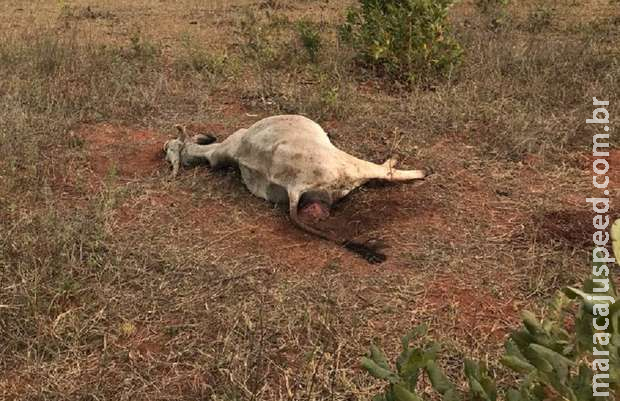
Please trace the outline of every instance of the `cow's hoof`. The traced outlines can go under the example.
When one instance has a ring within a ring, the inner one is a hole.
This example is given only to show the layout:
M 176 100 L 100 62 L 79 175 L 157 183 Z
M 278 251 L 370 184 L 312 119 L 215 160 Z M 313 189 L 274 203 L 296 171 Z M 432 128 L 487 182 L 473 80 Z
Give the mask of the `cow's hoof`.
M 425 173 L 424 177 L 426 178 L 436 173 L 432 167 L 426 167 L 423 169 Z

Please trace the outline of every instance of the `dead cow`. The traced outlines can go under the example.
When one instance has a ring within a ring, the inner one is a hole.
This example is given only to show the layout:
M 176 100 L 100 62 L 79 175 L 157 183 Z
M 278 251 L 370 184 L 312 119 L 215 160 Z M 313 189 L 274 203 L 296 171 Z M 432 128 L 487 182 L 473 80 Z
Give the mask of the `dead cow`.
M 371 180 L 403 181 L 423 179 L 429 174 L 426 170 L 395 170 L 395 159 L 390 159 L 380 165 L 359 159 L 340 150 L 331 143 L 326 132 L 314 121 L 299 115 L 280 115 L 262 119 L 247 129 L 240 129 L 220 143 L 215 143 L 214 137 L 199 135 L 188 141 L 183 129 L 179 127 L 181 134 L 179 138 L 167 142 L 164 146 L 166 158 L 172 165 L 173 175 L 177 174 L 181 165 L 186 166 L 207 163 L 213 168 L 229 165 L 238 165 L 244 183 L 254 195 L 275 203 L 288 203 L 291 220 L 301 229 L 325 239 L 335 242 L 365 257 L 369 262 L 376 263 L 385 260 L 385 256 L 375 247 L 341 238 L 308 225 L 299 216 L 299 204 L 305 205 L 303 209 L 327 214 L 330 206 L 356 188 Z

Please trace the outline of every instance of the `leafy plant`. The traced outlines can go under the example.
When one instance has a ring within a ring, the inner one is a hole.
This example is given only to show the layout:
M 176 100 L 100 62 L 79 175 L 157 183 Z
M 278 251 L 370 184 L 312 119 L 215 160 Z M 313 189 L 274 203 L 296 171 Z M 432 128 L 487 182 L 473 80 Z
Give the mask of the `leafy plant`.
M 285 17 L 279 17 L 270 13 L 255 13 L 248 8 L 240 22 L 238 33 L 242 41 L 241 49 L 244 56 L 256 62 L 263 67 L 268 68 L 277 68 L 287 64 L 290 60 L 289 55 L 290 45 L 282 40 L 283 32 L 290 24 L 289 20 Z
M 320 33 L 316 25 L 311 22 L 304 20 L 298 22 L 297 27 L 297 33 L 300 40 L 303 46 L 306 51 L 309 58 L 312 62 L 316 62 L 319 52 L 321 48 L 322 44 Z
M 461 47 L 450 34 L 447 19 L 447 11 L 454 0 L 360 0 L 360 7 L 349 9 L 346 21 L 340 28 L 340 35 L 343 41 L 351 45 L 358 54 L 360 62 L 373 66 L 397 80 L 410 83 L 438 75 L 448 75 L 459 62 L 462 52 Z
M 442 400 L 449 401 L 468 399 L 476 401 L 494 401 L 498 399 L 498 393 L 503 394 L 508 401 L 541 401 L 545 400 L 586 401 L 603 400 L 603 397 L 594 395 L 593 383 L 594 373 L 590 366 L 600 354 L 609 359 L 608 377 L 604 384 L 609 384 L 611 400 L 620 385 L 620 299 L 612 280 L 601 279 L 600 275 L 607 267 L 604 262 L 593 261 L 594 272 L 600 274 L 587 280 L 581 290 L 570 287 L 559 293 L 551 304 L 551 314 L 540 321 L 532 312 L 524 311 L 522 315 L 523 326 L 511 333 L 505 345 L 505 352 L 501 359 L 502 364 L 518 375 L 518 387 L 498 392 L 496 384 L 484 365 L 465 359 L 464 372 L 468 382 L 467 399 L 437 366 L 436 359 L 438 345 L 434 344 L 429 348 L 410 348 L 409 341 L 425 332 L 425 328 L 419 328 L 403 338 L 403 349 L 394 369 L 390 367 L 383 352 L 373 345 L 368 356 L 362 359 L 362 367 L 374 377 L 388 381 L 389 385 L 385 392 L 374 398 L 379 401 L 423 401 L 423 397 L 415 392 L 419 377 L 423 371 Z M 620 256 L 620 219 L 612 227 L 612 243 L 614 255 Z M 598 338 L 597 355 L 593 355 L 593 338 Z M 598 261 L 609 255 L 597 251 L 596 255 Z M 602 330 L 594 331 L 593 322 L 597 323 Z M 569 330 L 570 325 L 574 321 L 574 330 Z M 601 309 L 607 309 L 607 314 L 601 313 Z M 607 391 L 607 386 L 603 386 L 602 392 Z M 604 287 L 594 283 L 605 283 Z
M 421 325 L 402 338 L 402 351 L 396 362 L 395 368 L 390 366 L 383 351 L 374 345 L 371 346 L 369 356 L 362 358 L 362 367 L 375 378 L 382 379 L 389 382 L 389 388 L 383 393 L 373 398 L 374 401 L 413 401 L 422 400 L 416 393 L 416 387 L 421 374 L 425 373 L 430 379 L 434 389 L 449 401 L 457 389 L 436 364 L 437 352 L 439 348 L 438 344 L 433 343 L 425 347 L 411 347 L 411 341 L 426 335 L 426 326 Z
M 563 326 L 563 320 L 559 318 L 563 314 L 569 303 L 568 299 L 560 293 L 553 304 L 554 317 L 550 319 L 543 319 L 541 323 L 531 312 L 525 311 L 522 316 L 523 322 L 523 327 L 513 332 L 505 345 L 506 353 L 500 358 L 503 365 L 523 376 L 518 389 L 512 389 L 508 391 L 510 400 L 537 400 L 546 399 L 547 395 L 561 395 L 563 400 L 580 401 L 585 401 L 591 398 L 584 398 L 586 393 L 592 397 L 591 384 L 592 373 L 586 365 L 578 363 L 580 357 L 574 345 L 574 338 Z
M 390 366 L 384 353 L 373 344 L 368 357 L 362 358 L 362 367 L 374 377 L 388 381 L 389 385 L 385 392 L 374 397 L 374 401 L 420 401 L 424 400 L 415 390 L 422 375 L 426 376 L 440 399 L 446 401 L 461 400 L 462 396 L 459 392 L 456 385 L 449 379 L 438 365 L 436 360 L 439 347 L 438 343 L 432 343 L 418 347 L 412 347 L 410 343 L 426 334 L 426 326 L 420 325 L 402 339 L 403 349 L 396 362 L 395 368 Z M 488 374 L 486 367 L 472 360 L 465 360 L 465 374 L 469 382 L 469 397 L 473 400 L 483 400 L 494 401 L 498 397 L 495 383 Z

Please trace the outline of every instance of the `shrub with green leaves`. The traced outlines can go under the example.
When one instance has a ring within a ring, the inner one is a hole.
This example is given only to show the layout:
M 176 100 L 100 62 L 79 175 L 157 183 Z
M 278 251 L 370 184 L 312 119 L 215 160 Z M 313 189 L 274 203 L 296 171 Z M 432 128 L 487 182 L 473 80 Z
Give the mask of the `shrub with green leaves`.
M 403 349 L 394 368 L 390 366 L 383 352 L 373 345 L 368 356 L 362 359 L 362 367 L 374 377 L 385 380 L 389 383 L 385 391 L 375 397 L 375 401 L 421 401 L 426 400 L 416 390 L 420 375 L 426 374 L 440 399 L 446 401 L 464 400 L 483 401 L 496 401 L 501 394 L 506 401 L 541 401 L 545 400 L 578 401 L 613 400 L 620 387 L 620 297 L 610 276 L 609 285 L 600 286 L 600 277 L 593 276 L 585 282 L 583 289 L 567 288 L 556 296 L 551 305 L 549 317 L 539 320 L 532 312 L 524 311 L 522 315 L 523 326 L 511 333 L 505 345 L 505 352 L 500 362 L 518 376 L 517 387 L 498 390 L 496 384 L 484 365 L 470 360 L 465 360 L 464 372 L 469 384 L 465 394 L 439 369 L 436 362 L 438 345 L 434 343 L 429 347 L 411 348 L 410 341 L 425 332 L 425 328 L 419 328 L 403 338 Z M 608 378 L 600 378 L 596 383 L 607 383 L 610 387 L 602 386 L 597 391 L 604 392 L 609 391 L 609 397 L 594 396 L 593 379 L 595 372 L 591 369 L 596 358 L 609 359 L 608 370 L 600 369 L 597 373 L 609 374 Z M 620 219 L 612 227 L 612 246 L 617 259 L 620 255 Z M 598 356 L 593 354 L 593 339 L 595 335 L 606 340 L 600 341 L 596 345 Z M 594 310 L 602 304 L 607 305 L 607 315 Z M 600 273 L 605 268 L 603 262 L 594 262 L 594 266 Z M 593 325 L 595 319 L 600 327 L 607 327 L 602 331 L 595 331 Z M 574 327 L 567 327 L 566 321 L 574 321 Z M 609 318 L 609 324 L 605 325 L 604 318 Z
M 297 25 L 297 32 L 299 39 L 309 58 L 312 62 L 316 62 L 320 50 L 322 45 L 321 37 L 320 32 L 317 26 L 313 23 L 305 20 L 300 20 Z
M 279 68 L 289 64 L 290 60 L 290 44 L 282 39 L 284 33 L 290 29 L 290 21 L 285 17 L 270 13 L 255 13 L 252 9 L 247 9 L 240 21 L 238 33 L 242 41 L 241 46 L 243 56 L 258 63 L 261 67 L 268 68 Z
M 352 46 L 363 63 L 375 67 L 378 72 L 384 73 L 399 81 L 410 83 L 442 75 L 448 75 L 459 62 L 462 52 L 461 47 L 451 35 L 447 20 L 447 12 L 454 0 L 360 0 L 360 7 L 349 9 L 346 21 L 340 28 L 341 39 Z
M 426 333 L 426 326 L 421 325 L 402 338 L 403 349 L 396 362 L 395 367 L 391 367 L 383 351 L 374 345 L 371 346 L 369 357 L 362 358 L 362 367 L 374 377 L 388 381 L 389 385 L 385 392 L 374 397 L 372 401 L 421 401 L 425 399 L 417 394 L 416 387 L 422 375 L 426 376 L 431 383 L 433 388 L 441 399 L 447 401 L 460 400 L 461 396 L 458 391 L 456 385 L 452 383 L 437 364 L 436 360 L 439 347 L 437 343 L 424 344 L 420 347 L 412 347 L 410 342 L 422 338 Z M 470 395 L 472 399 L 489 400 L 495 399 L 496 393 L 495 384 L 487 373 L 486 368 L 471 360 L 466 360 L 465 365 L 465 371 L 470 384 Z

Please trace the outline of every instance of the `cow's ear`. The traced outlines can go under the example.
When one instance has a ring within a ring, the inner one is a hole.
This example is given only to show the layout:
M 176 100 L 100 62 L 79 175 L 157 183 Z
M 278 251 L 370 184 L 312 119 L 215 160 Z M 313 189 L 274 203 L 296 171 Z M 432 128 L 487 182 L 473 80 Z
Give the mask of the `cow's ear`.
M 187 138 L 186 128 L 184 125 L 176 124 L 175 127 L 177 129 L 178 133 L 178 139 L 182 141 L 183 142 L 185 142 Z

